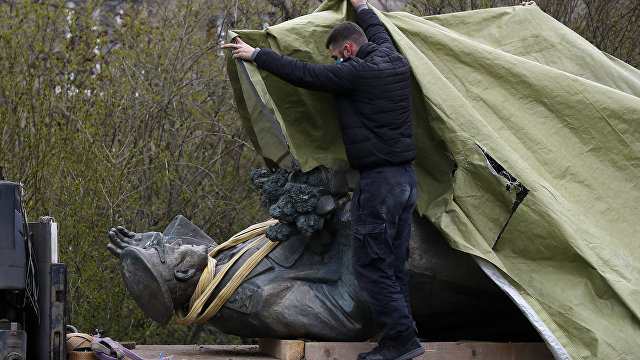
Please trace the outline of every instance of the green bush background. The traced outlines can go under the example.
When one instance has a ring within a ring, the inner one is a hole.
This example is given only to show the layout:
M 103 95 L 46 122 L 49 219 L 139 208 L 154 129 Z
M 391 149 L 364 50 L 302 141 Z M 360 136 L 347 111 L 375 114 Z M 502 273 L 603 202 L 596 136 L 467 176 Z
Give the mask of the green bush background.
M 162 327 L 145 317 L 129 296 L 117 271 L 116 260 L 106 249 L 108 229 L 121 224 L 135 231 L 162 231 L 175 215 L 183 214 L 219 242 L 250 224 L 266 219 L 267 213 L 259 207 L 258 195 L 248 179 L 249 169 L 263 165 L 244 134 L 235 109 L 224 67 L 224 55 L 219 48 L 228 28 L 260 28 L 307 13 L 320 3 L 314 0 L 172 1 L 145 3 L 122 2 L 115 12 L 111 3 L 89 2 L 73 8 L 66 2 L 3 1 L 0 5 L 0 163 L 8 180 L 25 184 L 27 213 L 33 222 L 40 215 L 54 216 L 59 223 L 60 259 L 69 266 L 69 322 L 87 333 L 99 328 L 114 339 L 150 343 L 237 343 L 254 341 L 224 335 L 206 326 L 181 327 L 173 323 Z M 542 0 L 540 7 L 600 47 L 636 67 L 640 66 L 639 26 L 640 4 L 636 1 L 573 0 L 563 1 Z M 418 16 L 510 4 L 498 1 L 411 0 L 401 5 Z

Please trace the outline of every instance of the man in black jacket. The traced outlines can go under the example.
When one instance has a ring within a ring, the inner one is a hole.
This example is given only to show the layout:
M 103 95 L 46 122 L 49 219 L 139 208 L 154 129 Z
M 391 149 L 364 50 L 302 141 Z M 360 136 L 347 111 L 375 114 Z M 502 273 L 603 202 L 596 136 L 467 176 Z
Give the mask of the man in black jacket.
M 410 66 L 408 60 L 396 50 L 385 28 L 373 10 L 367 8 L 366 0 L 350 0 L 357 12 L 357 20 L 361 27 L 352 22 L 344 22 L 337 25 L 328 36 L 326 45 L 337 65 L 314 65 L 280 55 L 268 48 L 261 49 L 251 47 L 238 38 L 236 44 L 225 44 L 222 48 L 233 48 L 233 58 L 253 61 L 261 68 L 296 86 L 309 89 L 334 93 L 347 156 L 351 166 L 360 171 L 360 179 L 354 191 L 351 207 L 353 246 L 352 262 L 355 275 L 363 295 L 371 307 L 374 319 L 383 335 L 379 345 L 371 352 L 359 354 L 358 360 L 405 360 L 425 353 L 416 336 L 416 328 L 411 315 L 406 275 L 404 269 L 407 258 L 411 227 L 411 217 L 417 198 L 417 182 L 411 162 L 416 157 L 416 147 L 412 127 L 412 111 L 410 95 Z

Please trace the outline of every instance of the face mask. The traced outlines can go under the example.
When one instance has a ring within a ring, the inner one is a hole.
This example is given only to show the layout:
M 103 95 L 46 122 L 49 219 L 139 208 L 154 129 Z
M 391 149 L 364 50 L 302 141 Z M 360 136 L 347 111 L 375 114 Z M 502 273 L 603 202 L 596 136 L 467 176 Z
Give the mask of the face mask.
M 336 59 L 334 60 L 335 64 L 335 65 L 339 65 L 343 60 L 344 59 Z M 345 45 L 348 46 L 352 54 L 353 52 L 353 42 L 349 43 L 351 44 Z M 344 53 L 343 51 L 343 55 L 344 57 Z

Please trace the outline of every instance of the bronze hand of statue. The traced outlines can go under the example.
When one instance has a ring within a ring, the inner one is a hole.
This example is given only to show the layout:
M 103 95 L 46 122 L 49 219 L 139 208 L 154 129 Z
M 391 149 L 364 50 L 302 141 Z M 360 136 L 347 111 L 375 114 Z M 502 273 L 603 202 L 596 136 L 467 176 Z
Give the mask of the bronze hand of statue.
M 163 234 L 158 232 L 137 233 L 130 231 L 122 226 L 118 226 L 118 227 L 110 229 L 109 234 L 110 244 L 107 245 L 108 250 L 116 257 L 120 258 L 122 251 L 131 246 L 144 248 L 155 245 L 159 245 L 163 240 Z

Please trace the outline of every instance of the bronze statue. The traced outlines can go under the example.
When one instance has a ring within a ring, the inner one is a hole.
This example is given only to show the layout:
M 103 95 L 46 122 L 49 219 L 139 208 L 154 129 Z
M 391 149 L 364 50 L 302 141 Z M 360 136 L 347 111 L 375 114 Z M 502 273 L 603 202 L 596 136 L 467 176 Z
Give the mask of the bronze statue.
M 279 241 L 278 245 L 251 270 L 231 296 L 208 323 L 225 333 L 248 337 L 304 338 L 317 340 L 358 341 L 373 337 L 377 332 L 370 316 L 368 307 L 361 296 L 351 268 L 350 205 L 346 180 L 338 169 L 316 169 L 307 173 L 296 170 L 290 173 L 283 170 L 273 173 L 263 170 L 253 170 L 251 179 L 263 192 L 262 202 L 279 222 L 266 229 L 266 239 L 262 240 L 257 237 L 214 254 L 216 274 L 237 254 L 239 259 L 221 279 L 221 283 L 208 298 L 205 307 L 209 305 L 241 265 L 270 240 Z M 482 271 L 469 255 L 451 249 L 442 236 L 428 220 L 414 214 L 408 273 L 412 310 L 421 337 L 433 340 L 458 340 L 463 339 L 505 341 L 539 340 L 538 334 L 518 309 Z M 152 232 L 136 234 L 122 227 L 111 229 L 109 250 L 120 259 L 121 274 L 131 295 L 147 316 L 165 325 L 175 313 L 186 314 L 193 293 L 203 272 L 210 262 L 209 253 L 219 245 L 183 216 L 177 216 L 163 233 Z M 255 247 L 245 249 L 253 240 Z

